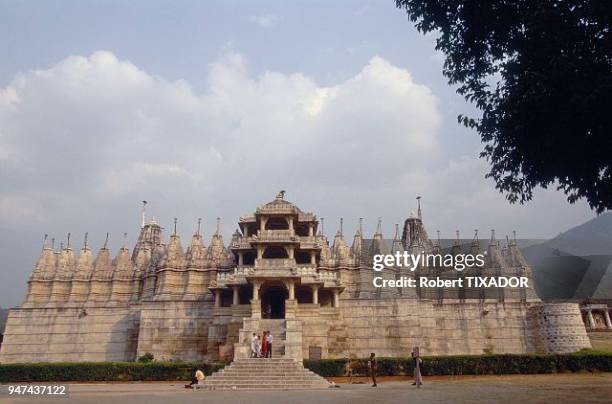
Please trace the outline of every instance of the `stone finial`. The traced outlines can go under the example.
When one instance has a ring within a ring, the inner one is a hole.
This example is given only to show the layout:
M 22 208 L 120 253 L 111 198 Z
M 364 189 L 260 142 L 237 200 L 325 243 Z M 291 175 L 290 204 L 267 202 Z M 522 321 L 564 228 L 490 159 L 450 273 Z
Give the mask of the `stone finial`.
M 320 230 L 320 235 L 324 235 L 324 217 L 321 217 L 320 221 L 321 225 Z
M 360 217 L 359 220 L 359 234 L 362 235 L 363 235 L 363 217 Z
M 490 242 L 492 245 L 496 240 L 495 233 L 495 229 L 491 229 L 491 233 Z
M 382 219 L 383 218 L 379 217 L 377 219 L 377 225 L 376 234 L 381 235 L 382 233 Z
M 109 237 L 109 232 L 106 233 L 105 241 L 103 245 L 103 249 L 107 249 Z
M 343 219 L 341 216 L 340 221 L 340 229 L 339 231 L 342 236 L 343 234 Z
M 417 196 L 416 199 L 417 199 L 418 211 L 418 219 L 421 220 L 422 220 L 422 214 L 420 200 L 421 200 L 421 196 Z
M 437 243 L 438 247 L 441 247 L 441 243 L 440 230 L 436 230 L 437 236 Z
M 123 249 L 127 249 L 127 234 L 128 236 L 127 232 L 124 232 L 123 235 L 123 243 L 122 247 Z
M 201 228 L 202 218 L 198 218 L 197 223 L 197 228 L 196 235 L 198 235 L 199 236 L 201 232 Z
M 394 240 L 398 240 L 399 238 L 399 224 L 396 223 L 395 226 L 395 231 Z
M 48 248 L 47 244 L 48 234 L 44 234 L 43 241 L 43 250 L 44 250 Z
M 88 249 L 88 232 L 85 232 L 84 239 L 83 249 L 86 250 Z
M 217 217 L 216 220 L 216 235 L 219 235 L 220 233 L 220 222 L 221 218 L 219 217 Z
M 148 201 L 144 200 L 142 202 L 142 214 L 141 227 L 144 227 L 146 223 L 146 208 L 147 202 Z
M 67 241 L 66 248 L 67 250 L 71 250 L 71 233 L 67 233 Z
M 284 197 L 286 192 L 285 190 L 281 190 L 281 192 L 280 190 L 276 197 L 277 200 L 284 200 Z
M 51 249 L 54 250 L 55 248 L 55 240 L 54 236 L 51 240 Z
M 175 217 L 173 220 L 173 235 L 176 235 L 177 233 L 177 223 L 178 219 Z

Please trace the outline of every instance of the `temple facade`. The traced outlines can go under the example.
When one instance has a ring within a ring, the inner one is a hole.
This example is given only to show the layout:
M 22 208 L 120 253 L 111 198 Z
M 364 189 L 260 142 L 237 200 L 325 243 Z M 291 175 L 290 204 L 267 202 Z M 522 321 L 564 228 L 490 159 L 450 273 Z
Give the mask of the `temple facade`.
M 591 347 L 577 303 L 543 303 L 535 292 L 530 268 L 512 239 L 503 248 L 493 236 L 485 249 L 477 239 L 467 248 L 458 241 L 446 254 L 486 254 L 485 266 L 458 271 L 441 266 L 422 266 L 413 271 L 392 266 L 376 273 L 372 267 L 372 256 L 407 251 L 411 253 L 443 253 L 439 242 L 428 239 L 420 210 L 406 219 L 402 231 L 397 227 L 394 239 L 384 239 L 380 223 L 372 238 L 365 238 L 360 227 L 349 243 L 340 229 L 330 242 L 322 232 L 320 220 L 286 200 L 282 191 L 274 200 L 257 208 L 254 213 L 241 217 L 229 245 L 225 245 L 218 228 L 206 246 L 199 227 L 185 248 L 175 228 L 166 242 L 156 221 L 143 222 L 138 240 L 132 252 L 125 243 L 113 259 L 106 243 L 94 256 L 86 241 L 76 256 L 69 241 L 58 251 L 46 243 L 30 277 L 26 297 L 20 307 L 11 308 L 0 354 L 0 363 L 55 361 L 132 361 L 147 352 L 159 360 L 226 360 L 249 357 L 250 336 L 268 329 L 274 337 L 273 355 L 297 359 L 310 358 L 364 357 L 375 351 L 378 356 L 407 356 L 415 345 L 426 355 L 547 352 L 570 352 Z M 529 279 L 527 288 L 404 288 L 376 288 L 372 282 L 377 275 L 387 279 L 434 277 L 449 279 L 468 276 L 521 276 Z

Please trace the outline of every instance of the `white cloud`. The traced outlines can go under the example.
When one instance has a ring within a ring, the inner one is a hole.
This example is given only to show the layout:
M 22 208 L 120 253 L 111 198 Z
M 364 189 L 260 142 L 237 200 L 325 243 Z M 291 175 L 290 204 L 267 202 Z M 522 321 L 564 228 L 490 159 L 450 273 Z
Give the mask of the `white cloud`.
M 265 28 L 271 27 L 283 19 L 281 17 L 273 14 L 264 14 L 262 15 L 253 15 L 249 17 L 249 20 L 260 27 Z

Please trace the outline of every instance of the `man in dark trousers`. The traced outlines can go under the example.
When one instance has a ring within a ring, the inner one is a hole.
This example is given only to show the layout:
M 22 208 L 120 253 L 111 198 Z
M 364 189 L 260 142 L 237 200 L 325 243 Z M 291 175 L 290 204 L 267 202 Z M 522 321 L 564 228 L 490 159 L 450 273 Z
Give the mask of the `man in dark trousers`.
M 377 387 L 377 383 L 376 378 L 378 367 L 377 361 L 375 355 L 376 354 L 372 352 L 369 359 L 370 365 L 371 375 L 373 383 L 372 387 Z
M 267 345 L 267 357 L 271 358 L 272 356 L 272 348 L 273 338 L 271 333 L 269 332 L 271 331 L 267 331 L 267 337 L 266 335 Z

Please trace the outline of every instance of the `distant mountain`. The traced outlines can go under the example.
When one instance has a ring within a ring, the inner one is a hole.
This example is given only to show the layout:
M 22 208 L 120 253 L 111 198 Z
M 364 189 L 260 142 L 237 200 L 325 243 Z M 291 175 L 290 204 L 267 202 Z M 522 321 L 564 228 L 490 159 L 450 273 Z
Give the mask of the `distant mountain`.
M 3 334 L 8 316 L 8 314 L 9 310 L 0 308 L 0 334 Z
M 597 217 L 583 224 L 570 229 L 552 239 L 540 244 L 532 245 L 522 249 L 523 254 L 533 270 L 536 289 L 541 298 L 545 300 L 583 300 L 587 299 L 612 300 L 612 213 L 608 212 Z
M 592 219 L 581 225 L 572 228 L 562 233 L 544 244 L 550 247 L 558 249 L 576 256 L 597 255 L 612 255 L 612 212 L 607 212 Z

